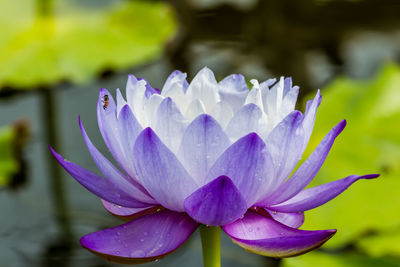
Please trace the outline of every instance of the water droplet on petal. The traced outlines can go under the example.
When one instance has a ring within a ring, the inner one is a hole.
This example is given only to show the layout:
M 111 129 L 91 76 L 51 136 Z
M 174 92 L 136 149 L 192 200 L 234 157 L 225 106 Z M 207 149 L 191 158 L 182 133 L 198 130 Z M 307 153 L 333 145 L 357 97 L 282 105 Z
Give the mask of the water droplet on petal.
M 147 232 L 143 232 L 143 235 L 146 236 L 149 234 Z
M 144 242 L 144 239 L 140 239 L 140 242 Z
M 133 251 L 130 255 L 131 257 L 136 258 L 141 258 L 145 256 L 146 255 L 144 251 L 142 250 L 135 250 L 137 251 Z

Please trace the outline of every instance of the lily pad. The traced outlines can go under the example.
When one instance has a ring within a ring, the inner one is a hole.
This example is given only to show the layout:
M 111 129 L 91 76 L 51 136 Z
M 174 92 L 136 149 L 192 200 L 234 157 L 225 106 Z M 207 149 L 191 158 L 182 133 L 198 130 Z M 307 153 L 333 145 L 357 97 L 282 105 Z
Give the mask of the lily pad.
M 336 141 L 331 152 L 321 170 L 313 182 L 312 186 L 341 178 L 351 174 L 381 173 L 381 177 L 375 180 L 358 182 L 338 197 L 325 205 L 306 213 L 306 222 L 303 229 L 323 229 L 338 228 L 338 233 L 323 247 L 328 248 L 336 248 L 359 242 L 359 247 L 370 253 L 377 254 L 372 250 L 366 249 L 368 240 L 371 240 L 370 246 L 375 248 L 388 246 L 391 242 L 398 244 L 399 238 L 388 239 L 385 230 L 390 229 L 400 229 L 400 91 L 400 67 L 393 65 L 386 65 L 374 79 L 366 81 L 354 81 L 344 78 L 339 78 L 323 91 L 323 99 L 317 115 L 316 125 L 308 151 L 312 151 L 327 132 L 341 119 L 346 118 L 349 124 Z M 378 238 L 383 238 L 386 242 L 378 242 Z M 372 233 L 375 239 L 370 239 Z M 400 253 L 400 248 L 396 251 Z M 398 230 L 396 235 L 400 234 Z
M 7 185 L 11 182 L 12 176 L 14 174 L 19 170 L 19 165 L 15 157 L 14 153 L 14 149 L 13 142 L 14 144 L 15 134 L 14 127 L 10 126 L 4 126 L 0 128 L 0 188 L 1 188 Z
M 377 267 L 375 266 L 384 267 L 395 267 L 399 266 L 395 259 L 387 258 L 370 258 L 366 256 L 353 253 L 337 254 L 331 254 L 319 252 L 312 252 L 298 257 L 285 259 L 282 265 L 284 267 L 306 267 L 313 266 L 336 267 Z
M 130 67 L 152 59 L 161 53 L 163 45 L 174 31 L 176 24 L 172 11 L 165 3 L 149 1 L 110 1 L 102 6 L 90 8 L 84 6 L 85 1 L 54 1 L 52 9 L 55 13 L 48 15 L 35 14 L 36 10 L 34 3 L 41 1 L 24 0 L 14 1 L 0 0 L 0 75 L 0 87 L 8 86 L 27 89 L 39 86 L 44 86 L 67 80 L 76 83 L 86 82 L 95 75 L 105 70 L 112 70 Z

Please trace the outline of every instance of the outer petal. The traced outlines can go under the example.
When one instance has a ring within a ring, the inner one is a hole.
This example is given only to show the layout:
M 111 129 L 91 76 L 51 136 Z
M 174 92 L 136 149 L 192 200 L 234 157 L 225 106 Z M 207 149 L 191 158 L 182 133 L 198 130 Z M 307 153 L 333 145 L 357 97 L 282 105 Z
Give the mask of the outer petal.
M 336 230 L 307 231 L 291 228 L 269 218 L 265 217 L 253 212 L 248 212 L 243 219 L 240 219 L 231 224 L 223 226 L 223 230 L 232 238 L 233 242 L 244 248 L 248 251 L 265 256 L 274 257 L 287 257 L 299 255 L 319 247 L 335 234 Z
M 118 116 L 123 106 L 125 106 L 127 103 L 123 97 L 119 89 L 116 89 L 116 93 L 117 105 L 117 116 Z
M 266 149 L 264 142 L 254 132 L 240 139 L 229 147 L 217 160 L 210 170 L 207 176 L 207 181 L 210 181 L 222 175 L 228 176 L 239 190 L 247 202 L 249 208 L 250 207 L 270 190 L 273 176 L 271 175 L 272 165 L 272 161 Z
M 283 181 L 288 177 L 299 160 L 300 160 L 302 152 L 301 148 L 304 140 L 304 131 L 302 125 L 303 115 L 298 111 L 294 111 L 276 126 L 268 136 L 265 141 L 267 148 L 271 155 L 276 169 L 275 177 L 279 183 Z
M 221 98 L 222 102 L 227 103 L 231 106 L 231 108 L 235 113 L 244 103 L 246 98 L 248 93 L 249 93 L 249 89 L 243 76 L 239 74 L 233 74 L 228 76 L 219 82 L 219 94 Z
M 139 201 L 133 198 L 129 195 L 123 191 L 117 186 L 110 181 L 99 176 L 71 162 L 66 160 L 60 155 L 56 152 L 50 147 L 49 148 L 51 152 L 61 166 L 74 178 L 83 186 L 88 190 L 99 197 L 112 203 L 126 207 L 139 208 L 148 206 L 148 204 Z
M 335 181 L 311 188 L 305 190 L 301 192 L 292 198 L 285 202 L 270 207 L 268 208 L 276 211 L 287 212 L 299 212 L 309 210 L 320 206 L 334 198 L 340 194 L 349 187 L 353 183 L 360 179 L 370 179 L 375 178 L 379 176 L 378 174 L 371 174 L 369 175 L 359 176 L 355 175 L 349 176 L 340 180 Z
M 205 183 L 206 176 L 210 168 L 216 160 L 225 150 L 230 144 L 229 138 L 226 135 L 219 124 L 209 115 L 204 114 L 197 117 L 187 128 L 182 140 L 178 154 L 178 156 L 185 167 L 200 186 Z
M 254 132 L 258 133 L 262 137 L 266 137 L 267 133 L 268 133 L 267 128 L 266 120 L 264 112 L 256 105 L 251 103 L 244 106 L 236 112 L 234 116 L 228 124 L 226 128 L 226 131 L 231 139 L 236 140 L 240 138 L 249 133 Z
M 84 247 L 108 260 L 120 263 L 141 263 L 153 261 L 163 257 L 171 253 L 184 243 L 195 230 L 198 225 L 185 214 L 165 210 L 159 212 L 141 217 L 119 226 L 89 234 L 81 238 L 80 242 Z
M 85 130 L 79 117 L 79 123 L 82 135 L 89 151 L 92 156 L 94 161 L 96 165 L 107 179 L 123 191 L 130 195 L 135 199 L 142 202 L 151 203 L 155 203 L 153 198 L 151 198 L 143 187 L 135 181 L 124 176 L 108 159 L 103 156 L 93 144 L 87 135 Z
M 131 168 L 129 168 L 130 162 L 125 154 L 123 142 L 119 136 L 119 131 L 117 119 L 117 111 L 115 103 L 113 98 L 111 94 L 105 89 L 101 89 L 99 95 L 98 103 L 97 108 L 97 115 L 99 128 L 103 138 L 107 146 L 113 157 L 117 162 L 120 167 L 132 177 L 135 177 L 135 173 L 132 172 Z M 108 106 L 105 106 L 104 101 L 105 94 L 109 97 Z
M 212 108 L 220 99 L 218 92 L 218 84 L 215 79 L 213 72 L 209 68 L 205 67 L 201 69 L 193 79 L 186 91 L 186 95 L 189 101 L 199 98 L 204 103 L 207 112 L 211 112 Z
M 130 220 L 138 218 L 143 216 L 149 214 L 159 211 L 164 208 L 160 206 L 155 206 L 153 205 L 141 208 L 129 208 L 120 206 L 106 201 L 102 199 L 102 203 L 104 208 L 113 215 L 118 217 L 124 220 Z
M 241 194 L 229 178 L 225 176 L 221 176 L 196 191 L 185 200 L 184 205 L 186 212 L 195 220 L 206 225 L 217 226 L 224 225 L 232 222 L 243 216 L 247 209 L 247 204 Z
M 133 165 L 133 159 L 134 155 L 133 152 L 133 148 L 135 141 L 137 137 L 143 129 L 139 122 L 137 120 L 130 108 L 129 105 L 125 105 L 121 110 L 117 117 L 117 122 L 119 137 L 121 141 L 124 154 L 127 162 L 126 163 L 125 168 L 130 170 L 128 173 L 135 173 Z
M 337 136 L 341 133 L 344 128 L 346 124 L 345 119 L 337 125 L 328 133 L 317 147 L 311 154 L 307 160 L 301 165 L 289 179 L 275 190 L 273 194 L 266 199 L 263 203 L 267 206 L 274 204 L 280 203 L 289 199 L 298 193 L 306 187 L 310 183 L 317 173 L 321 167 L 327 156 Z
M 187 172 L 173 153 L 164 145 L 151 128 L 146 128 L 139 136 L 134 147 L 134 152 L 135 156 L 134 161 L 135 167 L 142 184 L 153 197 L 163 206 L 171 210 L 178 211 L 184 211 L 183 203 L 187 196 L 188 196 L 198 188 L 194 180 Z
M 303 125 L 305 132 L 305 136 L 304 140 L 303 151 L 304 151 L 308 143 L 312 133 L 316 116 L 316 112 L 319 105 L 320 105 L 321 101 L 322 98 L 320 94 L 320 90 L 318 90 L 316 95 L 312 101 L 308 101 L 306 105 L 305 117 L 304 118 Z
M 178 149 L 183 135 L 185 130 L 188 123 L 187 121 L 171 98 L 167 97 L 160 104 L 156 113 L 154 128 L 156 133 L 160 136 L 161 140 L 173 151 L 176 152 Z
M 303 212 L 290 213 L 286 213 L 273 211 L 266 209 L 266 210 L 273 219 L 287 226 L 294 228 L 298 228 L 304 223 L 305 217 Z

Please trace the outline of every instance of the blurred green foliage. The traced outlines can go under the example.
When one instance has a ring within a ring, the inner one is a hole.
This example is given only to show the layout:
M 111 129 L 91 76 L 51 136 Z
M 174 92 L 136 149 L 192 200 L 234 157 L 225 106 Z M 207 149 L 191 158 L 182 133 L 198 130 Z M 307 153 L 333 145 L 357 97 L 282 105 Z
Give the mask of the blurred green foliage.
M 393 256 L 398 258 L 397 267 L 400 263 L 400 83 L 400 67 L 393 65 L 386 65 L 374 79 L 366 81 L 354 81 L 344 78 L 338 79 L 322 91 L 323 99 L 317 114 L 317 119 L 314 132 L 306 154 L 308 155 L 317 145 L 326 133 L 341 119 L 346 118 L 348 122 L 347 126 L 336 141 L 326 161 L 311 186 L 329 182 L 353 174 L 381 173 L 381 177 L 375 180 L 359 181 L 338 197 L 330 202 L 316 209 L 306 212 L 306 221 L 302 229 L 327 229 L 338 228 L 337 234 L 324 245 L 324 249 L 335 250 L 346 247 L 355 248 L 360 253 L 371 256 L 371 262 L 363 263 L 368 257 L 350 255 L 326 255 L 314 252 L 296 259 L 285 260 L 286 266 L 316 266 L 314 263 L 319 259 L 317 266 L 395 266 L 381 261 L 375 257 Z
M 4 126 L 0 128 L 0 188 L 1 188 L 7 185 L 11 182 L 12 175 L 18 171 L 19 166 L 14 154 L 14 145 L 13 147 L 15 136 L 15 132 L 14 127 L 10 126 Z
M 54 1 L 50 7 L 54 12 L 50 14 L 40 14 L 37 4 L 45 0 L 22 0 L 16 1 L 0 0 L 0 88 L 6 86 L 28 89 L 39 86 L 48 85 L 65 80 L 77 83 L 85 82 L 99 72 L 112 69 L 126 68 L 153 58 L 161 52 L 163 44 L 173 32 L 176 24 L 172 11 L 166 4 L 149 1 L 113 1 L 102 7 L 93 6 L 89 8 L 78 1 Z
M 397 267 L 400 265 L 396 259 L 388 258 L 372 258 L 365 256 L 353 253 L 337 254 L 332 254 L 317 252 L 312 252 L 307 254 L 297 257 L 284 260 L 282 267 L 315 267 L 319 266 L 328 267 L 389 267 Z

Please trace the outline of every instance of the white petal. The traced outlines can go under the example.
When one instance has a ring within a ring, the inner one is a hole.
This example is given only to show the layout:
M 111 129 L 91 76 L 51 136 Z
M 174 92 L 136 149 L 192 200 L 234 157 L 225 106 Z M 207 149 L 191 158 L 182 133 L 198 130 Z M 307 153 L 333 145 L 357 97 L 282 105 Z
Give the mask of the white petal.
M 199 71 L 190 84 L 187 90 L 186 95 L 190 102 L 196 99 L 200 99 L 204 104 L 208 113 L 212 108 L 220 99 L 218 92 L 218 84 L 215 79 L 213 72 L 206 67 Z
M 144 113 L 146 117 L 146 123 L 142 126 L 144 127 L 148 127 L 148 126 L 152 127 L 154 125 L 154 121 L 157 120 L 154 118 L 157 110 L 160 104 L 164 98 L 163 96 L 157 94 L 153 94 L 147 99 L 144 108 Z
M 187 121 L 171 98 L 165 98 L 159 105 L 155 116 L 154 127 L 155 131 L 165 145 L 175 153 L 178 149 L 184 132 L 189 122 Z
M 225 131 L 232 140 L 233 142 L 239 138 L 252 132 L 256 132 L 260 137 L 265 138 L 268 134 L 266 119 L 264 112 L 256 105 L 251 103 L 242 107 L 234 116 L 227 126 Z
M 198 115 L 206 113 L 205 111 L 205 107 L 201 100 L 200 99 L 196 99 L 192 101 L 188 107 L 185 113 L 185 117 L 190 121 L 191 121 L 197 117 Z
M 225 128 L 228 124 L 229 122 L 232 118 L 234 113 L 233 112 L 230 105 L 226 102 L 224 101 L 219 101 L 214 107 L 210 113 L 211 116 L 218 121 L 222 128 Z
M 245 79 L 242 75 L 238 74 L 233 74 L 228 76 L 219 82 L 219 93 L 223 103 L 228 103 L 233 111 L 235 112 L 242 107 L 245 101 L 246 97 L 249 92 L 249 88 L 247 86 Z
M 255 104 L 264 112 L 261 90 L 257 80 L 253 79 L 254 80 L 249 81 L 253 83 L 253 87 L 248 94 L 246 99 L 245 104 L 253 103 Z

